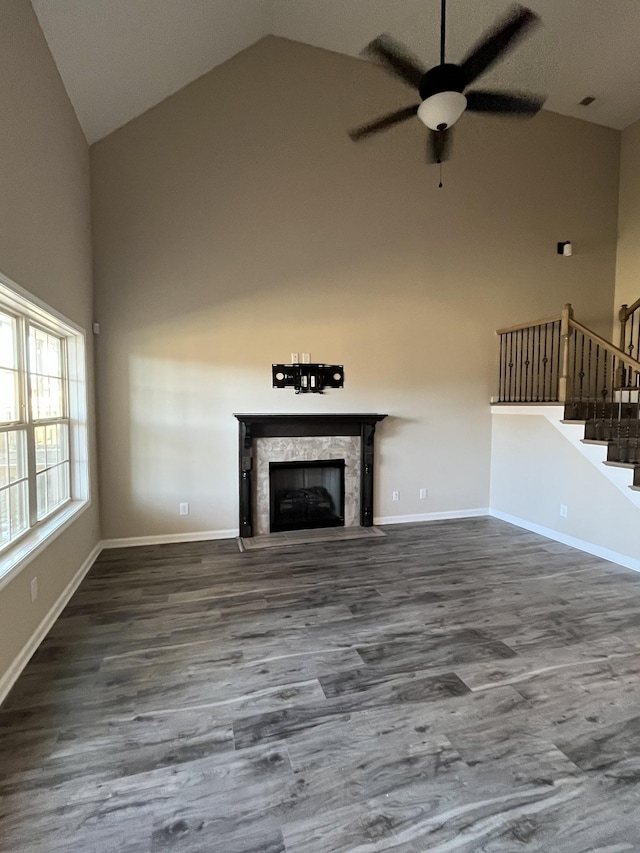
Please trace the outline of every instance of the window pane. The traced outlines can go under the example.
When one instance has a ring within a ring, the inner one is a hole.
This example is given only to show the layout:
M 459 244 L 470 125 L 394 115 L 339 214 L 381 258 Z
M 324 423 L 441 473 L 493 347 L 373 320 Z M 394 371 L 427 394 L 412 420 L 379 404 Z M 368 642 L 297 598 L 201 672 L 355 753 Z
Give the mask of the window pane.
M 17 372 L 8 369 L 0 368 L 0 422 L 12 422 L 18 420 L 18 379 Z
M 46 427 L 42 426 L 34 428 L 35 448 L 36 472 L 43 471 L 46 466 Z
M 6 433 L 0 433 L 0 488 L 8 485 L 9 481 L 9 465 L 8 442 Z
M 64 416 L 64 407 L 63 394 L 64 390 L 63 375 L 63 341 L 57 337 L 34 327 L 29 327 L 29 368 L 31 380 L 31 399 L 32 417 L 37 420 L 60 417 Z
M 6 544 L 10 539 L 10 522 L 9 499 L 8 489 L 0 490 L 0 545 Z
M 58 469 L 54 468 L 46 472 L 47 484 L 47 508 L 49 512 L 56 507 L 60 502 L 59 491 L 59 482 Z
M 12 539 L 19 535 L 27 529 L 28 523 L 27 500 L 27 484 L 25 480 L 10 487 L 9 492 L 11 519 L 10 517 L 11 537 Z
M 68 423 L 58 425 L 58 436 L 59 458 L 59 462 L 70 460 L 69 435 Z
M 35 420 L 62 417 L 63 413 L 63 408 L 62 393 L 63 385 L 61 379 L 44 376 L 32 376 L 32 415 Z
M 50 513 L 67 500 L 70 495 L 70 473 L 69 464 L 65 462 L 37 475 L 36 479 L 37 499 L 37 519 L 41 519 Z
M 62 377 L 62 343 L 60 339 L 34 327 L 29 328 L 29 342 L 30 372 L 39 374 L 58 377 Z
M 46 427 L 46 461 L 47 467 L 52 467 L 69 459 L 68 446 L 68 430 L 66 424 L 51 424 Z
M 9 477 L 11 483 L 27 477 L 26 448 L 26 432 L 23 430 L 7 432 L 9 463 Z
M 14 318 L 9 315 L 0 312 L 0 366 L 7 368 L 16 368 L 16 322 Z
M 45 439 L 46 449 L 46 464 L 48 468 L 58 463 L 58 424 L 53 424 L 45 427 L 46 441 Z
M 58 486 L 59 502 L 62 503 L 70 498 L 70 476 L 69 465 L 65 462 L 56 469 L 58 473 Z
M 37 518 L 39 520 L 45 516 L 47 512 L 47 488 L 46 473 L 37 474 L 36 480 Z

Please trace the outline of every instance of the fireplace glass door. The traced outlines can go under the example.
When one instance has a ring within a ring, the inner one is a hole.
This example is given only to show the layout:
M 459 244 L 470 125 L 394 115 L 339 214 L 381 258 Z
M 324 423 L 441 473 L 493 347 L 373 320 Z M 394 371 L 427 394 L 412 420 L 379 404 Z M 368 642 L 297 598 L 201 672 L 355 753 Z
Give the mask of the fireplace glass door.
M 345 461 L 343 459 L 293 462 L 271 462 L 269 466 L 270 488 L 270 532 L 340 526 L 344 526 L 344 483 Z

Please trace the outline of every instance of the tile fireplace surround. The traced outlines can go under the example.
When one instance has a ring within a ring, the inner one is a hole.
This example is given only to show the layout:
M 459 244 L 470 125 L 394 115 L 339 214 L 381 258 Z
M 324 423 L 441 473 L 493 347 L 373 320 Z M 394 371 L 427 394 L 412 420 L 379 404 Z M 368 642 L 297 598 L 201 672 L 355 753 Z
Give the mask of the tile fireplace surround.
M 374 437 L 376 424 L 387 416 L 382 414 L 234 414 L 239 422 L 239 528 L 241 538 L 270 532 L 269 507 L 269 461 L 307 461 L 325 459 L 344 459 L 346 464 L 345 483 L 345 526 L 371 526 L 373 522 Z

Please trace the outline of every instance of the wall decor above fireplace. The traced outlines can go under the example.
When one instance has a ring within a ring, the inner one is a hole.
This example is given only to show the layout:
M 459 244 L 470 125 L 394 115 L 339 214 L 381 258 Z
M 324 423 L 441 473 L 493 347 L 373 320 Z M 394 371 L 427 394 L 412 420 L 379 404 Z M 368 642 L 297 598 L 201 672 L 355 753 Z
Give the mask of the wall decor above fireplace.
M 330 365 L 318 363 L 272 364 L 272 382 L 274 388 L 294 388 L 296 394 L 303 393 L 323 393 L 325 388 L 344 388 L 344 370 L 343 365 Z

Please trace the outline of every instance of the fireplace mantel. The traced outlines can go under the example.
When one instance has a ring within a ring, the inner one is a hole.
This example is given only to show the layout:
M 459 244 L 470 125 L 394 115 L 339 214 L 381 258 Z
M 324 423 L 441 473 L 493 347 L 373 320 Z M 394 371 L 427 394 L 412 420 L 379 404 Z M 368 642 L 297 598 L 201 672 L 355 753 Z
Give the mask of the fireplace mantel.
M 369 413 L 298 414 L 255 414 L 234 414 L 239 422 L 239 521 L 240 537 L 253 537 L 252 479 L 253 475 L 253 442 L 255 438 L 314 436 L 360 436 L 361 471 L 360 490 L 360 522 L 362 526 L 373 526 L 373 516 L 374 435 L 376 423 L 386 418 L 387 414 Z

